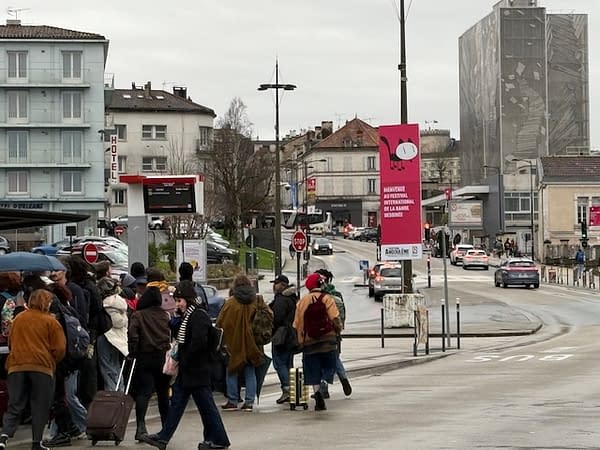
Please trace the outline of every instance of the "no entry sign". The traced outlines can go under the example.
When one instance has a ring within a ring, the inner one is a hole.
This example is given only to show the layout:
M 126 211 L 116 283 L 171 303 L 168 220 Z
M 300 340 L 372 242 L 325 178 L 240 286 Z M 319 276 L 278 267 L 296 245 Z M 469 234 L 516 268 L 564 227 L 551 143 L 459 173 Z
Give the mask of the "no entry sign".
M 96 245 L 92 243 L 89 243 L 84 245 L 82 251 L 84 259 L 89 263 L 93 263 L 97 262 L 98 258 L 98 250 Z
M 293 234 L 292 241 L 292 245 L 295 251 L 297 252 L 301 252 L 305 250 L 306 248 L 307 243 L 307 239 L 305 233 L 301 231 L 297 231 Z

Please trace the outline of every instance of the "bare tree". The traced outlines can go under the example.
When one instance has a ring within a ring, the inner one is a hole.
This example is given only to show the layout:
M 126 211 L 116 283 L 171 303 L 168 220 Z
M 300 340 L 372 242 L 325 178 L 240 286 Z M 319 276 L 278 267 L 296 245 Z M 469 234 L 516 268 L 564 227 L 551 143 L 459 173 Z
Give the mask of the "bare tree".
M 202 157 L 209 160 L 206 169 L 207 185 L 212 186 L 210 195 L 220 206 L 222 214 L 225 218 L 226 230 L 228 237 L 239 241 L 242 233 L 243 219 L 254 211 L 267 211 L 271 209 L 270 201 L 272 185 L 274 175 L 272 155 L 266 150 L 255 151 L 251 138 L 252 132 L 252 124 L 249 120 L 246 113 L 246 106 L 240 98 L 236 97 L 232 101 L 225 115 L 217 121 L 217 127 L 215 131 L 213 145 Z

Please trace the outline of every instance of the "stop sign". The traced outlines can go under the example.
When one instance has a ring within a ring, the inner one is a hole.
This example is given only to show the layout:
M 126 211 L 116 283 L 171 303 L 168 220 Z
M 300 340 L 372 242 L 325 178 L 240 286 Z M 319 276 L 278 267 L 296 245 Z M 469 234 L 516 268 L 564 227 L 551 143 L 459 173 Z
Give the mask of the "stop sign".
M 307 239 L 305 233 L 301 231 L 297 231 L 293 234 L 292 241 L 292 245 L 295 251 L 297 252 L 301 252 L 305 250 L 306 248 L 307 243 Z
M 114 233 L 118 236 L 125 232 L 125 228 L 121 225 L 117 225 L 114 229 Z
M 83 258 L 89 263 L 93 263 L 97 262 L 98 258 L 98 250 L 96 245 L 92 243 L 88 243 L 83 246 L 82 252 L 83 254 Z

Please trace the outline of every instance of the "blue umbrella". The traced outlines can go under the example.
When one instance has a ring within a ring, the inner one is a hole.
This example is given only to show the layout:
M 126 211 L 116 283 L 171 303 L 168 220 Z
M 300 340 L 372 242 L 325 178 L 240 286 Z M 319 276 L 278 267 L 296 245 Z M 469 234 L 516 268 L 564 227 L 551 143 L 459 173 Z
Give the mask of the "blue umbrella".
M 65 267 L 56 257 L 27 252 L 15 252 L 0 256 L 0 272 L 26 272 L 65 271 Z

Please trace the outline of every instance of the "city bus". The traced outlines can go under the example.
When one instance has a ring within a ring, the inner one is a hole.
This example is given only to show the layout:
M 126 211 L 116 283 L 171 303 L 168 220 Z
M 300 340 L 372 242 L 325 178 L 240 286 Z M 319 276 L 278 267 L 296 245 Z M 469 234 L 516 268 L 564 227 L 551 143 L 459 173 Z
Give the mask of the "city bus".
M 328 211 L 324 212 L 318 210 L 313 213 L 309 213 L 287 210 L 284 212 L 282 209 L 282 226 L 288 229 L 295 229 L 299 226 L 304 227 L 307 225 L 310 226 L 311 233 L 318 234 L 328 234 L 332 232 L 332 223 L 333 225 L 332 213 Z M 286 215 L 287 219 L 283 221 L 284 214 Z

